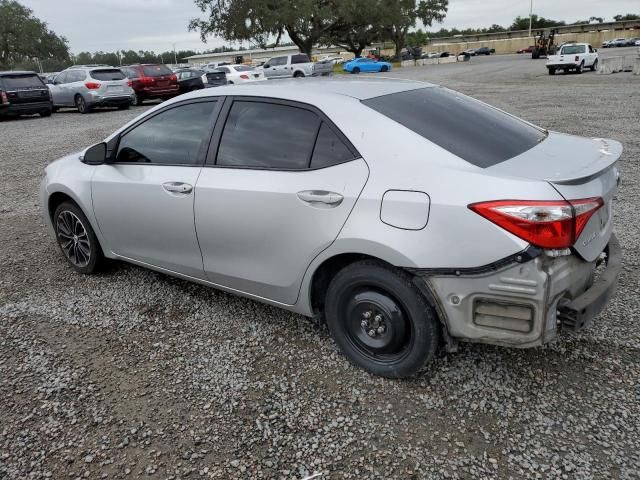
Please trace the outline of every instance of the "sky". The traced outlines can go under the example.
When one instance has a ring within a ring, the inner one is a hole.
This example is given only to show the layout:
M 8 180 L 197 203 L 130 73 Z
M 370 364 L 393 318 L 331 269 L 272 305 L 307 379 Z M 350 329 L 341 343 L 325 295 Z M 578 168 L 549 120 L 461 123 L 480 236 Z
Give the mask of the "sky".
M 151 50 L 158 52 L 173 50 L 175 44 L 176 50 L 203 50 L 231 43 L 215 38 L 209 38 L 206 44 L 202 43 L 198 33 L 188 31 L 189 19 L 203 15 L 192 0 L 17 0 L 32 9 L 35 16 L 46 22 L 55 33 L 67 38 L 72 53 L 78 53 L 82 51 Z M 529 16 L 530 0 L 450 0 L 447 17 L 442 24 L 436 24 L 430 29 L 487 27 L 493 24 L 508 26 L 516 16 Z M 604 17 L 608 22 L 616 14 L 635 13 L 640 14 L 640 2 L 636 0 L 533 0 L 533 13 L 549 18 L 570 22 L 593 16 Z M 253 46 L 245 42 L 244 47 Z

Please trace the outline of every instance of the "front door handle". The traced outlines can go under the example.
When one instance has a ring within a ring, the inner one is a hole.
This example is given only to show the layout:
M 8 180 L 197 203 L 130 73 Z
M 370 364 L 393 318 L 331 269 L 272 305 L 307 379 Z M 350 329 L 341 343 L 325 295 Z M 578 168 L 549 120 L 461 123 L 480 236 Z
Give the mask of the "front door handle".
M 304 202 L 312 205 L 319 204 L 334 207 L 340 205 L 342 202 L 344 197 L 340 194 L 333 192 L 318 190 L 308 190 L 304 191 L 301 191 L 297 193 L 298 198 Z
M 162 185 L 165 191 L 169 192 L 170 194 L 179 195 L 189 195 L 193 190 L 193 186 L 187 183 L 179 182 L 167 182 Z

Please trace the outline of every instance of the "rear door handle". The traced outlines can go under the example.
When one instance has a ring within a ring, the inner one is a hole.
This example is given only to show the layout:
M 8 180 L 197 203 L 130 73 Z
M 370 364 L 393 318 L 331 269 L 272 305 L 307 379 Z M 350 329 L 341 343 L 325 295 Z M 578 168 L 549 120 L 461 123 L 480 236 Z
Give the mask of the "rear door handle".
M 304 191 L 301 191 L 297 193 L 298 198 L 304 202 L 312 205 L 315 204 L 321 204 L 333 207 L 340 205 L 342 202 L 344 197 L 340 194 L 333 192 L 326 191 L 320 190 L 308 190 Z
M 170 194 L 179 195 L 188 195 L 194 190 L 191 184 L 180 182 L 167 182 L 162 185 L 165 191 L 169 192 Z

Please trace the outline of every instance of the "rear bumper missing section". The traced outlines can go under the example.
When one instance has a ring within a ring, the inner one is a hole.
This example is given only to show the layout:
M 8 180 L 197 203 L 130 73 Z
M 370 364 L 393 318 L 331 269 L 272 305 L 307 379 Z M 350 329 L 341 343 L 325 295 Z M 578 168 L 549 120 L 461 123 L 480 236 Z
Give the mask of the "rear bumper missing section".
M 456 340 L 519 347 L 532 347 L 547 343 L 555 338 L 560 327 L 574 331 L 586 327 L 605 307 L 614 294 L 618 275 L 621 269 L 621 251 L 616 238 L 612 236 L 606 250 L 606 267 L 595 280 L 596 262 L 586 262 L 575 254 L 552 258 L 540 251 L 532 258 L 525 255 L 517 256 L 509 263 L 500 262 L 493 268 L 484 268 L 477 272 L 456 272 L 441 274 L 431 271 L 414 270 L 416 284 L 430 297 L 437 309 L 451 343 Z

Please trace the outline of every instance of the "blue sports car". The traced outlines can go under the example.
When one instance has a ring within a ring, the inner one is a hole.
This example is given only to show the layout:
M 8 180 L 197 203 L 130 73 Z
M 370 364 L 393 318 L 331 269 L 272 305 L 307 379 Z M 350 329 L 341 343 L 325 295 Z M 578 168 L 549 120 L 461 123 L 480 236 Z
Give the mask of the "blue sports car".
M 344 63 L 343 69 L 345 72 L 349 72 L 353 74 L 357 74 L 363 72 L 386 72 L 392 69 L 391 63 L 368 58 L 363 58 L 359 57 Z

